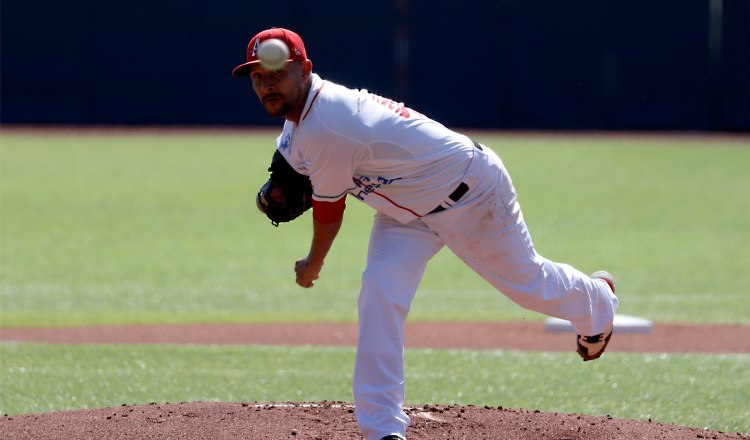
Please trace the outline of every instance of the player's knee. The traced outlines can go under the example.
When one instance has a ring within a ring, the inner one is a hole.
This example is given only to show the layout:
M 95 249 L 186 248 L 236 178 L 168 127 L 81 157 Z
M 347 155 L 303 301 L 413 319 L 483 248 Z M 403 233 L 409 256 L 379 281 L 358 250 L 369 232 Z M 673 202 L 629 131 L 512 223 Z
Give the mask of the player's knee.
M 376 310 L 396 310 L 400 313 L 407 314 L 409 307 L 419 281 L 415 274 L 404 270 L 400 266 L 392 264 L 370 264 L 362 274 L 362 288 L 359 300 L 359 311 Z

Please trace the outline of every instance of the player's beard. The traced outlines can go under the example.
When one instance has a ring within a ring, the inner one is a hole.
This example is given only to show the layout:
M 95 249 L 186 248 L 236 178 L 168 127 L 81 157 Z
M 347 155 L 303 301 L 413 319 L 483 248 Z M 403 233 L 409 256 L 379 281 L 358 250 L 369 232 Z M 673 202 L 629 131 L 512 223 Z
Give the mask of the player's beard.
M 267 113 L 272 117 L 276 118 L 277 117 L 285 117 L 291 110 L 291 106 L 288 102 L 284 102 L 282 106 L 276 110 L 270 110 L 266 108 Z
M 283 117 L 290 112 L 292 107 L 288 100 L 286 100 L 283 96 L 279 95 L 275 95 L 272 97 L 276 98 L 269 107 L 264 101 L 264 107 L 268 114 L 272 117 Z M 280 99 L 282 102 L 280 106 L 276 105 Z

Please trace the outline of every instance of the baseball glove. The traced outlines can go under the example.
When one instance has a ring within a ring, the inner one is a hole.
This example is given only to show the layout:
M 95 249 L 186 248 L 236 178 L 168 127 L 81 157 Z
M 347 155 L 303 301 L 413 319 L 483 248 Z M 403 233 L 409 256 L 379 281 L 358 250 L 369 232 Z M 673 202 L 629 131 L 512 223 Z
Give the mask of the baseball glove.
M 279 223 L 292 221 L 312 207 L 312 186 L 308 177 L 297 172 L 293 169 L 277 149 L 272 158 L 271 165 L 268 169 L 271 178 L 260 188 L 256 198 L 256 203 L 258 207 L 271 221 L 274 226 L 278 227 Z

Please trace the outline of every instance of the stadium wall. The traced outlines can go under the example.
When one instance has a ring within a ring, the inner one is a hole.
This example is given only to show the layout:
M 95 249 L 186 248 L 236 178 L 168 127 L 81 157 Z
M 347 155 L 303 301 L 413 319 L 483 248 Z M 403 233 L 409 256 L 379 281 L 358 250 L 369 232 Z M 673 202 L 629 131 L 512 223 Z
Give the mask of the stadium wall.
M 255 32 L 271 26 L 290 27 L 302 35 L 316 71 L 327 79 L 394 97 L 450 126 L 471 128 L 557 130 L 680 130 L 750 132 L 750 3 L 745 0 L 600 1 L 480 0 L 470 2 L 415 0 L 358 2 L 334 0 L 313 3 L 299 0 L 285 2 L 173 0 L 150 1 L 74 0 L 3 0 L 0 15 L 0 121 L 4 124 L 205 125 L 278 125 L 261 110 L 247 80 L 230 77 L 231 68 L 244 60 L 246 44 Z

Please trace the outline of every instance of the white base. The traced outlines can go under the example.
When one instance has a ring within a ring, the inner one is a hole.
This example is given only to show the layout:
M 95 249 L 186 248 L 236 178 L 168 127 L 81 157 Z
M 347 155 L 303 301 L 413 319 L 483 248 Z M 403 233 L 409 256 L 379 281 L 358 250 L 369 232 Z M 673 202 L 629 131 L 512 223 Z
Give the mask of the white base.
M 625 315 L 616 315 L 613 324 L 615 333 L 650 333 L 653 326 L 653 322 L 643 318 Z M 548 318 L 545 322 L 545 331 L 552 332 L 567 332 L 576 333 L 569 321 L 556 318 Z

